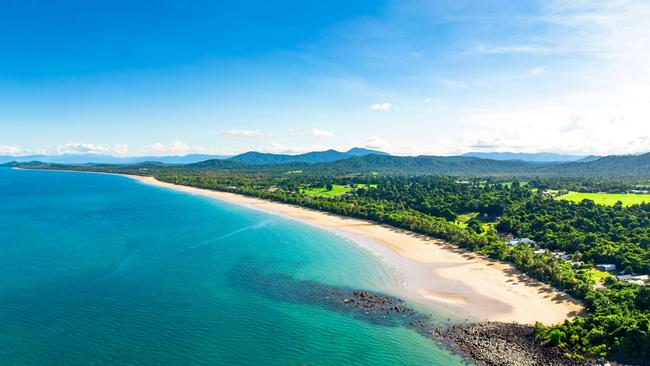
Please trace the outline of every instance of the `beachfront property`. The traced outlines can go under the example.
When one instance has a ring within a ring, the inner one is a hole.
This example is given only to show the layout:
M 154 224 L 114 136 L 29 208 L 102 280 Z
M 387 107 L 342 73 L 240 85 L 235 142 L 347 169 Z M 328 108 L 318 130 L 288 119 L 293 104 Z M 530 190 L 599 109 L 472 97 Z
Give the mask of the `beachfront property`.
M 565 261 L 568 261 L 570 258 L 570 256 L 565 253 L 567 252 L 561 251 L 555 251 L 550 253 L 556 258 L 561 259 Z
M 596 268 L 602 271 L 612 271 L 616 270 L 616 265 L 614 264 L 596 264 Z
M 631 275 L 620 275 L 615 278 L 619 281 L 636 284 L 639 285 L 644 286 L 648 284 L 648 280 L 650 280 L 650 276 L 646 275 L 639 275 L 635 276 Z
M 509 246 L 514 247 L 521 245 L 530 245 L 535 243 L 534 241 L 528 238 L 516 238 L 509 240 L 508 243 Z

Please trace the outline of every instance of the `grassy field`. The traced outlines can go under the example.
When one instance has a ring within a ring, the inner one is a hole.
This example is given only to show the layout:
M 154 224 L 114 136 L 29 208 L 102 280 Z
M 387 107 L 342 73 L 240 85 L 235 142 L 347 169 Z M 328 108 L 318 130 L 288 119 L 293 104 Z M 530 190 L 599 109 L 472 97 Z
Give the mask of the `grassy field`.
M 583 269 L 577 270 L 580 272 L 585 274 L 597 283 L 602 284 L 607 280 L 607 279 L 615 277 L 613 275 L 607 272 L 605 272 L 592 268 L 590 269 Z
M 475 219 L 480 222 L 482 227 L 484 231 L 488 231 L 495 226 L 496 222 L 494 218 L 488 217 L 479 216 L 479 212 L 470 212 L 468 213 L 461 214 L 457 216 L 456 224 L 463 228 L 467 227 L 467 224 L 470 220 Z
M 585 199 L 593 200 L 597 204 L 613 206 L 618 200 L 622 202 L 624 206 L 628 206 L 645 202 L 650 202 L 650 194 L 620 194 L 598 193 L 591 193 L 569 192 L 570 193 L 560 196 L 556 199 L 572 201 L 578 203 Z
M 341 185 L 333 185 L 332 190 L 328 190 L 325 188 L 304 188 L 300 191 L 304 194 L 309 195 L 316 195 L 326 197 L 334 197 L 348 192 L 352 190 L 352 188 Z M 362 188 L 370 186 L 371 187 L 376 187 L 375 183 L 371 185 L 362 184 L 358 184 L 357 187 Z
M 457 216 L 457 220 L 462 223 L 466 223 L 472 219 L 477 217 L 478 216 L 478 212 L 469 212 L 471 213 L 467 213 L 461 214 Z

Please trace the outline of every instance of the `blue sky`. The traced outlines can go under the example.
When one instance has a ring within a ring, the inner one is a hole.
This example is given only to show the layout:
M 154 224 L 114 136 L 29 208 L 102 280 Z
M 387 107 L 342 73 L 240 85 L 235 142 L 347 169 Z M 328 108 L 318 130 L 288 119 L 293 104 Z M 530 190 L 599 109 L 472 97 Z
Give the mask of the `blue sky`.
M 317 149 L 363 146 L 401 154 L 455 154 L 470 151 L 548 151 L 591 154 L 632 153 L 650 150 L 650 4 L 646 1 L 607 0 L 523 1 L 304 1 L 52 1 L 4 0 L 0 18 L 0 154 L 63 153 L 87 152 L 120 155 L 143 155 L 201 153 L 231 154 L 249 150 L 294 153 Z

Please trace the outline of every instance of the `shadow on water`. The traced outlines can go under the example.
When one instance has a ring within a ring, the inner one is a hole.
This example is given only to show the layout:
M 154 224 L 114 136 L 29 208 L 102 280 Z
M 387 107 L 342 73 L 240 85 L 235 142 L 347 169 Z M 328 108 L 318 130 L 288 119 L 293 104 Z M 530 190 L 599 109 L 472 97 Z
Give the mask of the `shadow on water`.
M 259 268 L 269 268 L 264 263 L 255 261 L 249 257 L 244 257 L 229 271 L 228 284 L 234 288 L 239 288 L 277 301 L 318 306 L 329 311 L 340 313 L 371 324 L 389 327 L 403 327 L 411 329 L 428 338 L 435 339 L 435 331 L 438 327 L 430 316 L 408 307 L 404 301 L 396 297 L 380 293 L 329 285 L 315 281 L 298 279 L 283 273 L 263 273 Z

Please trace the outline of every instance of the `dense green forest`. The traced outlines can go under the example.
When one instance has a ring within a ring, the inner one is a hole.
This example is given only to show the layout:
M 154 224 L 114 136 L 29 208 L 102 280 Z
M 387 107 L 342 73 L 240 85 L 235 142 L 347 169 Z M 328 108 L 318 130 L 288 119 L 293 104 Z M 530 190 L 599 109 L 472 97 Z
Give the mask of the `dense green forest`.
M 650 204 L 603 206 L 588 200 L 577 203 L 555 199 L 549 190 L 573 190 L 589 192 L 615 192 L 626 191 L 643 183 L 642 179 L 546 177 L 532 177 L 520 182 L 508 180 L 503 176 L 466 178 L 446 176 L 392 176 L 388 174 L 335 174 L 327 170 L 320 174 L 306 174 L 301 170 L 275 173 L 262 167 L 255 171 L 215 168 L 213 160 L 205 163 L 185 166 L 103 166 L 65 167 L 76 169 L 150 175 L 167 182 L 216 190 L 222 190 L 279 201 L 388 224 L 446 240 L 460 247 L 497 259 L 511 262 L 524 273 L 563 290 L 584 302 L 588 314 L 555 326 L 547 327 L 539 325 L 537 331 L 539 337 L 550 344 L 565 348 L 572 355 L 588 354 L 643 363 L 650 359 L 650 287 L 616 281 L 615 277 L 593 270 L 597 263 L 612 263 L 627 274 L 650 274 Z M 512 237 L 526 237 L 535 241 L 532 245 L 509 246 L 507 240 Z M 331 189 L 336 185 L 339 195 L 323 195 L 307 193 Z M 40 168 L 62 168 L 58 166 L 35 165 Z M 533 252 L 545 248 L 545 253 Z

